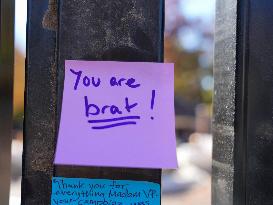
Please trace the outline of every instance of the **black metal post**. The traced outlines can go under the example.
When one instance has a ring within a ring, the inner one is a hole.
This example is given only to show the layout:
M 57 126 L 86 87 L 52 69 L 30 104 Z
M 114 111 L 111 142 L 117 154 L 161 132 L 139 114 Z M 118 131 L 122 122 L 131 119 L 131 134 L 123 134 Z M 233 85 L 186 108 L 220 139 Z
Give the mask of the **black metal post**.
M 50 204 L 51 184 L 51 180 L 54 168 L 53 164 L 56 136 L 56 101 L 57 97 L 56 93 L 57 77 L 56 59 L 55 54 L 57 50 L 56 37 L 57 34 L 56 29 L 57 21 L 56 23 L 57 9 L 56 1 L 49 5 L 48 0 L 42 0 L 38 1 L 32 0 L 28 0 L 27 40 L 26 79 L 25 102 L 24 135 L 23 163 L 22 182 L 22 205 L 38 205 L 36 204 L 46 205 Z
M 213 133 L 213 152 L 212 187 L 212 204 L 217 205 L 231 205 L 233 200 L 234 188 L 234 139 L 235 135 L 234 130 L 235 122 L 235 80 L 236 64 L 237 20 L 237 0 L 218 0 L 216 8 L 216 19 L 215 42 L 215 50 L 214 73 L 215 84 L 214 99 Z
M 50 204 L 51 182 L 52 176 L 121 179 L 142 180 L 160 183 L 161 179 L 161 170 L 108 168 L 97 167 L 53 166 L 53 160 L 60 114 L 64 75 L 64 59 L 106 60 L 127 61 L 144 61 L 159 62 L 163 61 L 164 2 L 163 0 L 119 0 L 115 1 L 103 0 L 85 1 L 61 0 L 57 1 L 49 0 L 49 6 L 46 0 L 38 1 L 28 0 L 28 38 L 26 106 L 25 117 L 23 183 L 22 192 L 22 204 Z
M 273 82 L 272 78 L 273 70 L 273 15 L 272 10 L 273 6 L 273 2 L 264 0 L 259 1 L 249 0 L 235 1 L 237 0 L 218 0 L 217 5 L 216 30 L 215 63 L 214 133 L 213 174 L 213 181 L 212 185 L 213 197 L 213 204 L 218 205 L 227 205 L 231 204 L 238 205 L 255 205 L 272 204 L 273 198 L 272 192 L 273 190 L 273 155 L 272 151 L 273 143 Z
M 0 61 L 0 205 L 9 205 L 9 197 L 11 165 L 11 160 L 12 122 L 13 91 L 14 49 L 14 10 L 15 6 L 13 0 L 0 0 Z

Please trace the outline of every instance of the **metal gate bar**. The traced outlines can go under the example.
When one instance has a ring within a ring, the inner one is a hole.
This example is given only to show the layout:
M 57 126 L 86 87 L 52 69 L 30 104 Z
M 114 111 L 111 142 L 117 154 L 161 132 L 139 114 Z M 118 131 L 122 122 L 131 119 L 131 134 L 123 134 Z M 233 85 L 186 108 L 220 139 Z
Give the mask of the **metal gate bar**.
M 22 203 L 28 205 L 35 204 L 50 204 L 51 180 L 52 176 L 98 178 L 144 180 L 160 183 L 162 170 L 90 167 L 60 166 L 53 166 L 53 161 L 58 127 L 60 116 L 64 71 L 64 59 L 104 60 L 127 61 L 140 61 L 163 62 L 164 5 L 164 0 L 119 0 L 115 1 L 103 0 L 86 1 L 60 0 L 57 4 L 55 0 L 43 1 L 28 0 L 28 36 L 27 69 L 27 81 L 24 141 Z
M 260 205 L 273 203 L 273 154 L 272 150 L 273 144 L 273 40 L 273 14 L 272 10 L 273 6 L 273 1 L 261 0 L 257 1 L 253 0 L 218 0 L 217 4 L 216 29 L 215 64 L 215 70 L 214 129 L 213 177 L 212 190 L 213 194 L 212 201 L 214 205 Z

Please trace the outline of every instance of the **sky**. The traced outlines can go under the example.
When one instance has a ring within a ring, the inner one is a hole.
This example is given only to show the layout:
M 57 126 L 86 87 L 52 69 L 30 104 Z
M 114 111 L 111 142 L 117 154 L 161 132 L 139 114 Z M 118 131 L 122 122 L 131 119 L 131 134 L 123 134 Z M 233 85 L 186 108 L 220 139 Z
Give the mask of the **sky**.
M 25 54 L 26 33 L 26 28 L 27 10 L 27 0 L 16 0 L 15 9 L 15 46 L 21 53 Z
M 189 21 L 200 21 L 200 25 L 197 27 L 185 28 L 181 29 L 179 34 L 180 38 L 180 42 L 182 46 L 185 50 L 192 51 L 201 50 L 208 51 L 212 50 L 212 42 L 206 42 L 204 38 L 202 38 L 201 34 L 198 30 L 198 28 L 204 31 L 209 30 L 213 30 L 213 25 L 215 13 L 215 0 L 182 0 L 179 6 L 181 11 L 184 15 Z
M 215 7 L 215 0 L 183 0 L 182 2 L 181 0 L 180 7 L 181 11 L 190 19 L 202 18 L 205 21 L 211 21 L 213 17 L 214 19 Z

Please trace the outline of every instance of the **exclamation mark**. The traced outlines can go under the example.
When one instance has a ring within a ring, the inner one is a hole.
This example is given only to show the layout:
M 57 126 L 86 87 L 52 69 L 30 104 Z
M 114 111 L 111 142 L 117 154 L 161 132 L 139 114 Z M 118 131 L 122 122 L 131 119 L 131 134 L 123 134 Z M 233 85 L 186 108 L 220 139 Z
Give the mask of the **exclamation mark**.
M 152 94 L 151 103 L 151 109 L 152 111 L 154 107 L 155 97 L 155 90 L 152 90 Z M 151 119 L 153 120 L 154 118 L 152 115 Z

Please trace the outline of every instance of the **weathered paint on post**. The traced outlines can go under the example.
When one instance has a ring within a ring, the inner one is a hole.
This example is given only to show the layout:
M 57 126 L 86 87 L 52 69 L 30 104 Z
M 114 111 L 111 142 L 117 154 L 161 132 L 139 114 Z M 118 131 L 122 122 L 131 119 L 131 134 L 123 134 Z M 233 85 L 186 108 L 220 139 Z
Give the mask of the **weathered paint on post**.
M 59 62 L 59 88 L 58 92 L 61 97 L 63 86 L 64 60 L 69 59 L 104 60 L 129 61 L 144 61 L 159 62 L 163 60 L 163 2 L 158 0 L 146 1 L 130 1 L 126 0 L 114 1 L 80 1 L 76 2 L 72 0 L 60 1 L 59 39 L 58 43 Z M 160 170 L 140 170 L 124 169 L 102 168 L 89 168 L 90 175 L 86 175 L 93 178 L 128 179 L 151 180 L 160 183 L 161 178 Z M 76 176 L 72 171 L 75 169 L 76 174 L 81 173 L 81 169 L 57 166 L 56 169 L 56 176 Z M 60 114 L 61 101 L 58 102 L 58 114 Z
M 163 58 L 164 7 L 164 0 L 123 0 L 113 1 L 105 0 L 85 1 L 61 0 L 57 2 L 53 0 L 48 1 L 44 0 L 38 1 L 28 0 L 28 35 L 26 107 L 25 114 L 23 170 L 22 203 L 26 205 L 37 204 L 50 204 L 51 184 L 51 176 L 98 178 L 119 179 L 142 180 L 161 183 L 161 170 L 145 169 L 112 168 L 92 167 L 60 166 L 53 166 L 53 162 L 60 114 L 64 75 L 64 59 L 104 60 L 129 61 L 139 61 L 162 62 Z
M 215 205 L 231 205 L 233 200 L 234 168 L 234 137 L 235 133 L 234 129 L 235 121 L 235 86 L 236 60 L 237 16 L 237 0 L 218 0 L 216 8 L 216 18 L 215 41 L 214 75 L 215 83 L 214 97 L 213 134 L 213 156 L 212 167 L 213 165 L 212 174 L 212 203 Z
M 272 76 L 273 70 L 273 41 L 271 36 L 273 35 L 273 15 L 272 10 L 273 6 L 273 2 L 264 0 L 259 1 L 249 0 L 235 1 L 237 0 L 218 0 L 217 5 L 216 30 L 215 69 L 214 126 L 213 180 L 212 187 L 213 196 L 212 199 L 214 205 L 249 205 L 272 204 L 273 198 L 273 188 L 272 184 L 273 178 L 273 156 L 272 152 L 273 142 L 273 94 L 272 96 L 273 86 Z
M 51 19 L 57 16 L 57 13 L 49 12 L 51 7 L 48 4 L 48 0 L 28 0 L 27 44 L 26 75 L 25 104 L 24 133 L 23 166 L 22 177 L 22 205 L 38 205 L 36 204 L 46 205 L 50 204 L 51 184 L 51 180 L 54 168 L 53 163 L 56 135 L 56 85 L 57 73 L 55 52 L 56 54 L 56 38 L 57 32 L 44 22 L 51 22 Z

